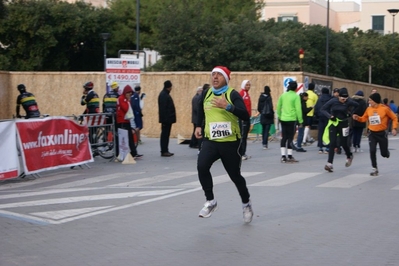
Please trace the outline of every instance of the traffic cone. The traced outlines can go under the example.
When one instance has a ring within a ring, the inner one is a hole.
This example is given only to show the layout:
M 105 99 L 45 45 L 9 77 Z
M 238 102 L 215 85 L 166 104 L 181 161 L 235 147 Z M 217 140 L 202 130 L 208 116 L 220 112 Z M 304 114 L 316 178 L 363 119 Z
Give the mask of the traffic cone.
M 123 161 L 122 164 L 136 164 L 136 161 L 135 160 L 129 152 Z

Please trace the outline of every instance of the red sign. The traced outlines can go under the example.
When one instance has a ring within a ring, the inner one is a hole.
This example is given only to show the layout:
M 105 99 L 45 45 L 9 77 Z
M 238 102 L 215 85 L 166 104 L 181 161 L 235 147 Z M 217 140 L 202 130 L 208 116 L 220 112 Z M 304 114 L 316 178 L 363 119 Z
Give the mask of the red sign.
M 86 125 L 81 125 L 69 119 L 60 117 L 51 117 L 43 119 L 35 119 L 21 120 L 16 123 L 19 136 L 20 145 L 26 174 L 36 173 L 41 171 L 77 165 L 88 162 L 93 162 L 88 135 L 88 129 Z

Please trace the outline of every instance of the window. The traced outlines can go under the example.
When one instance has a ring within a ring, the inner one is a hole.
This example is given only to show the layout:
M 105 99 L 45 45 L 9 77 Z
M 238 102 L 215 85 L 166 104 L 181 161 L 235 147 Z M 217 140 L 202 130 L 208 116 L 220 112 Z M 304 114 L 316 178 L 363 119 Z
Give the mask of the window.
M 282 22 L 289 21 L 298 22 L 298 17 L 296 16 L 279 16 L 278 18 L 278 22 Z
M 381 34 L 384 34 L 384 16 L 372 16 L 372 30 L 377 32 Z

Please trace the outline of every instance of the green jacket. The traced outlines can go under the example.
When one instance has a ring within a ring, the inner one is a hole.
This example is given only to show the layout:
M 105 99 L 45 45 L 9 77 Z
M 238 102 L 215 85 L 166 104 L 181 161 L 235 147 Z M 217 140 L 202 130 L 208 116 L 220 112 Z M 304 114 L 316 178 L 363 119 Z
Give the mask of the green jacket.
M 301 104 L 300 96 L 296 94 L 296 92 L 289 90 L 281 95 L 278 100 L 277 107 L 277 114 L 280 121 L 288 122 L 293 121 L 297 121 L 301 124 L 303 123 L 303 119 L 302 115 Z

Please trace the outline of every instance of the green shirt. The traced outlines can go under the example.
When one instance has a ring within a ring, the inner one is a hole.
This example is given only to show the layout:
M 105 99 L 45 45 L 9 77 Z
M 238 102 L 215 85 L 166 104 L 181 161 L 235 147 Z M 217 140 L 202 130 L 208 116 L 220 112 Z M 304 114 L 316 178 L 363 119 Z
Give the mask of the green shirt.
M 301 125 L 303 122 L 303 120 L 301 108 L 301 103 L 300 96 L 295 93 L 294 91 L 290 90 L 281 95 L 278 100 L 277 107 L 277 114 L 280 121 L 288 122 L 293 121 L 298 121 Z

